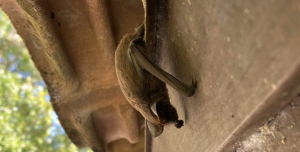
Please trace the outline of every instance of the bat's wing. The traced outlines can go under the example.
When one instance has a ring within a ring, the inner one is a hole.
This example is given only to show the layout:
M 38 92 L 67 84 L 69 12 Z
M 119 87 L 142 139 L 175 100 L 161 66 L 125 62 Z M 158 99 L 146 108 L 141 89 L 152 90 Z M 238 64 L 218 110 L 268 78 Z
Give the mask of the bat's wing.
M 195 81 L 193 81 L 191 86 L 189 86 L 181 82 L 174 77 L 168 73 L 166 72 L 158 66 L 150 61 L 145 57 L 141 51 L 143 49 L 145 49 L 141 46 L 135 44 L 142 40 L 143 39 L 139 38 L 137 39 L 132 41 L 132 42 L 129 48 L 129 53 L 133 61 L 138 64 L 144 69 L 159 79 L 172 87 L 187 96 L 191 96 L 195 93 L 197 82 Z

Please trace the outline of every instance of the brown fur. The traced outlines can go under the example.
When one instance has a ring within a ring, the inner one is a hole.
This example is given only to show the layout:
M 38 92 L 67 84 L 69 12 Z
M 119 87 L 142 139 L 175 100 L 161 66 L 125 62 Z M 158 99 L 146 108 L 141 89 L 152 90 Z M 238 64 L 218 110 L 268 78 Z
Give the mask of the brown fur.
M 155 124 L 162 124 L 164 120 L 161 120 L 152 112 L 151 107 L 154 103 L 163 100 L 169 100 L 166 85 L 161 81 L 145 70 L 141 69 L 144 76 L 139 76 L 134 66 L 128 53 L 128 49 L 131 41 L 141 36 L 139 32 L 136 33 L 129 35 L 124 36 L 119 45 L 116 51 L 115 57 L 115 61 L 116 71 L 119 83 L 122 91 L 130 104 L 137 110 L 149 121 Z

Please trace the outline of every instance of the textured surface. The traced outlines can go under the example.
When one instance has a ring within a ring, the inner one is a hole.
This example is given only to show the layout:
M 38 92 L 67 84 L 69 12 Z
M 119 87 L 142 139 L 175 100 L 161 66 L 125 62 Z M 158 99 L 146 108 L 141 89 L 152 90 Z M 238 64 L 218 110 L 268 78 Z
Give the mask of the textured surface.
M 298 113 L 298 101 L 296 97 L 300 91 L 300 28 L 300 2 L 296 0 L 267 0 L 263 1 L 257 0 L 248 1 L 194 0 L 181 1 L 171 0 L 148 0 L 147 13 L 147 51 L 154 51 L 152 59 L 164 69 L 179 79 L 187 83 L 195 77 L 198 81 L 198 89 L 194 96 L 188 98 L 168 87 L 172 104 L 177 108 L 179 118 L 185 120 L 185 126 L 180 129 L 167 125 L 162 135 L 151 141 L 151 137 L 147 136 L 148 151 L 157 152 L 182 152 L 245 151 L 271 151 L 277 148 L 282 151 L 287 147 L 299 149 L 299 144 L 294 144 L 299 135 Z M 125 33 L 131 32 L 144 19 L 142 3 L 137 0 L 124 1 L 120 0 L 60 1 L 39 1 L 35 0 L 19 1 L 0 0 L 1 7 L 8 15 L 19 33 L 23 38 L 32 56 L 33 60 L 47 83 L 53 106 L 71 140 L 79 146 L 89 146 L 96 150 L 110 149 L 112 151 L 141 151 L 143 143 L 142 119 L 132 108 L 123 97 L 116 80 L 113 58 L 114 51 L 118 42 Z M 251 144 L 248 140 L 260 138 L 264 149 L 255 144 Z M 295 106 L 289 107 L 292 100 Z
M 268 120 L 295 98 L 300 91 L 300 43 L 300 18 L 299 1 L 295 0 L 287 1 L 283 0 L 249 1 L 193 0 L 182 1 L 168 0 L 164 1 L 157 1 L 155 36 L 151 41 L 155 41 L 155 47 L 158 55 L 156 59 L 163 69 L 165 69 L 181 80 L 187 82 L 194 78 L 198 78 L 198 88 L 195 95 L 188 98 L 169 87 L 171 101 L 177 109 L 181 118 L 186 122 L 184 127 L 177 129 L 172 126 L 166 127 L 162 135 L 152 140 L 151 152 L 197 152 L 230 151 L 233 144 L 249 134 L 246 132 L 260 126 Z M 281 141 L 277 146 L 282 145 Z
M 40 72 L 47 85 L 51 98 L 51 102 L 63 127 L 70 138 L 77 146 L 82 147 L 88 146 L 97 151 L 109 150 L 114 151 L 143 151 L 143 119 L 128 103 L 120 90 L 116 77 L 114 65 L 114 52 L 120 39 L 127 33 L 133 32 L 134 28 L 142 22 L 144 16 L 142 2 L 139 0 L 131 0 L 127 1 L 119 0 L 78 0 L 74 1 L 66 0 L 25 0 L 27 1 L 0 0 L 0 6 L 9 17 L 16 29 L 23 39 L 28 49 L 37 68 Z
M 294 99 L 293 99 L 291 103 L 279 113 L 262 126 L 258 128 L 254 129 L 252 133 L 242 141 L 238 141 L 232 149 L 232 151 L 241 152 L 265 151 L 290 152 L 294 152 L 299 151 L 300 145 L 299 146 L 300 132 L 300 94 Z

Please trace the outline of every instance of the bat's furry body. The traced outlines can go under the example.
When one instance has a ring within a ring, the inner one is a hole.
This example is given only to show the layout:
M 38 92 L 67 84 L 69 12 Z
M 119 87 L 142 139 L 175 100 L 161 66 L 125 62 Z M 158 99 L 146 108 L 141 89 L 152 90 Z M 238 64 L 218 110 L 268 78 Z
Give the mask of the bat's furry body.
M 175 123 L 176 128 L 180 128 L 183 124 L 183 121 L 178 119 L 177 111 L 170 103 L 168 94 L 165 82 L 166 83 L 171 86 L 189 96 L 193 95 L 195 91 L 196 87 L 195 83 L 191 86 L 187 86 L 182 83 L 175 78 L 164 71 L 152 62 L 148 60 L 149 55 L 146 52 L 144 46 L 143 37 L 144 29 L 142 24 L 134 34 L 124 36 L 119 45 L 116 51 L 115 58 L 116 73 L 117 73 L 119 83 L 122 90 L 129 103 L 144 116 L 144 118 L 155 126 L 162 128 L 164 124 L 171 123 Z M 156 110 L 155 114 L 151 109 L 151 107 L 155 104 Z

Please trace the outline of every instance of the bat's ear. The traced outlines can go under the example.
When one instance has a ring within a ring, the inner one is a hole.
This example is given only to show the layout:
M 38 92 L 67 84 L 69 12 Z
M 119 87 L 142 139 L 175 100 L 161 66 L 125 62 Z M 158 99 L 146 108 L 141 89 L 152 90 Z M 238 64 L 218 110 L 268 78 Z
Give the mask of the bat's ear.
M 158 136 L 163 132 L 164 126 L 162 125 L 156 125 L 148 121 L 146 121 L 147 123 L 147 125 L 151 134 L 154 138 Z

